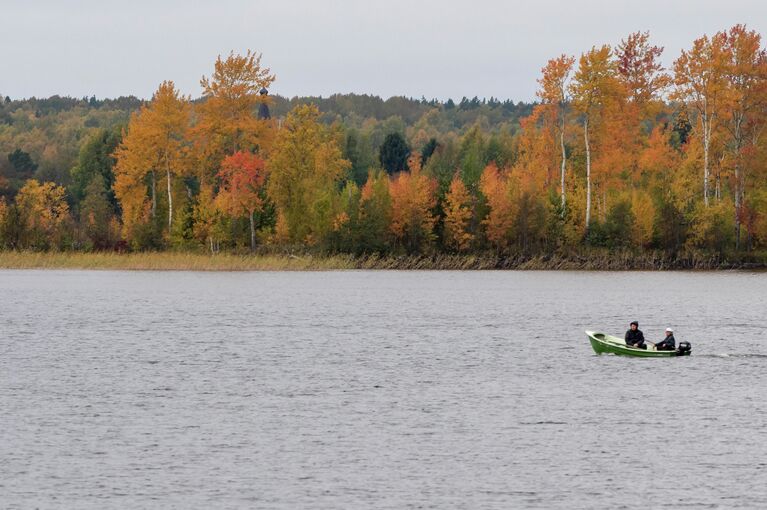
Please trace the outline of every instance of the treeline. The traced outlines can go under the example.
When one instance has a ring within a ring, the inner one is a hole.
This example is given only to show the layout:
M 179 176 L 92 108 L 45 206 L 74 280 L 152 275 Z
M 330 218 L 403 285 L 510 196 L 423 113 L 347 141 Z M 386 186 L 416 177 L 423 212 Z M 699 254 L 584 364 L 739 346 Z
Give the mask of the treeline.
M 384 254 L 489 254 L 503 256 L 559 255 L 598 249 L 662 253 L 669 257 L 726 256 L 749 257 L 767 244 L 767 57 L 759 34 L 741 25 L 694 41 L 666 71 L 660 63 L 661 48 L 650 43 L 648 33 L 633 33 L 614 47 L 598 45 L 577 58 L 565 55 L 550 60 L 542 69 L 536 105 L 472 98 L 445 102 L 355 95 L 286 99 L 265 94 L 276 78 L 255 53 L 218 58 L 211 76 L 201 79 L 202 98 L 182 97 L 171 81 L 161 84 L 151 101 L 52 98 L 48 100 L 6 101 L 0 113 L 0 149 L 8 155 L 0 166 L 0 246 L 7 249 L 62 250 L 310 250 L 323 253 Z

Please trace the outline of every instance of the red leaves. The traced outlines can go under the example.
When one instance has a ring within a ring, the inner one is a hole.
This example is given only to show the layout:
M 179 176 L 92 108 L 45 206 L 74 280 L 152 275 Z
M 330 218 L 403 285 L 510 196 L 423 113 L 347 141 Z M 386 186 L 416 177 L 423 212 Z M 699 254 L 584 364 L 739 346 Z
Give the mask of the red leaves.
M 265 182 L 267 173 L 265 161 L 257 155 L 247 152 L 239 151 L 234 154 L 225 158 L 222 163 L 218 176 L 221 180 L 221 189 L 217 199 L 224 209 L 236 214 L 251 213 L 261 207 L 262 203 L 260 192 Z

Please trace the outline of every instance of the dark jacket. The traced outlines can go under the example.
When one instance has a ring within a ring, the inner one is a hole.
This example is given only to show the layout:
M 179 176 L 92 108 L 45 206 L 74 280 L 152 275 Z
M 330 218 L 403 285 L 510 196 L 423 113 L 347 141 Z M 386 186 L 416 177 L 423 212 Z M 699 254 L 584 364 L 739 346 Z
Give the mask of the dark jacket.
M 634 330 L 629 329 L 625 335 L 625 341 L 627 345 L 643 345 L 645 341 L 642 331 L 638 329 Z
M 675 350 L 675 339 L 673 334 L 666 337 L 660 342 L 656 343 L 656 350 Z

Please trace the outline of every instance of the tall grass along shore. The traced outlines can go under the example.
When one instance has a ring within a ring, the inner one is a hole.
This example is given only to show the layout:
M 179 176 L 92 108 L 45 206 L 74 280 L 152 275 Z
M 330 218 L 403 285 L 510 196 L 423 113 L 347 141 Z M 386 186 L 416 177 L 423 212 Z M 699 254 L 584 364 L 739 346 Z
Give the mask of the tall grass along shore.
M 47 252 L 3 251 L 0 255 L 0 269 L 60 269 L 105 270 L 180 271 L 308 271 L 369 269 L 374 270 L 484 270 L 505 269 L 528 270 L 603 270 L 762 269 L 767 268 L 764 257 L 733 261 L 690 255 L 684 258 L 669 259 L 659 254 L 602 251 L 579 254 L 527 257 L 498 257 L 487 255 L 380 256 L 376 255 L 355 256 L 347 255 L 283 254 L 268 254 L 246 255 L 223 253 L 214 255 L 199 253 L 161 252 L 120 253 L 112 252 Z

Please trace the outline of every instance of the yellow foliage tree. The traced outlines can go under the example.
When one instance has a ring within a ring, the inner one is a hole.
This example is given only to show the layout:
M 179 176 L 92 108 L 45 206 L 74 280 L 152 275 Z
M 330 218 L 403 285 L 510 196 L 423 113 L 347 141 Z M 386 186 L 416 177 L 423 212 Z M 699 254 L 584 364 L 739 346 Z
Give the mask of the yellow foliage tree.
M 171 229 L 173 218 L 173 177 L 187 174 L 187 135 L 190 111 L 188 98 L 180 95 L 171 81 L 164 81 L 154 95 L 151 103 L 132 116 L 122 142 L 116 151 L 115 180 L 114 190 L 123 210 L 123 224 L 129 237 L 133 226 L 146 220 L 146 179 L 150 178 L 151 208 L 151 217 L 155 217 L 157 204 L 156 188 L 158 172 L 164 172 L 166 182 L 168 206 L 168 233 Z
M 203 185 L 197 198 L 197 202 L 193 213 L 194 221 L 193 234 L 203 245 L 207 245 L 212 254 L 218 253 L 222 242 L 228 240 L 228 232 L 225 225 L 223 211 L 217 206 L 214 193 L 212 187 L 208 185 Z
M 469 249 L 474 238 L 474 235 L 469 230 L 470 223 L 472 215 L 472 198 L 457 172 L 451 182 L 449 190 L 445 198 L 445 214 L 444 225 L 445 245 L 459 252 L 463 252 Z
M 351 164 L 344 158 L 332 131 L 318 123 L 319 111 L 315 105 L 300 105 L 289 113 L 284 126 L 277 134 L 272 152 L 267 165 L 271 173 L 267 188 L 268 195 L 278 208 L 278 233 L 290 242 L 311 245 L 318 244 L 331 229 L 337 214 L 337 183 Z
M 385 252 L 389 245 L 390 229 L 392 210 L 392 201 L 389 189 L 389 178 L 384 170 L 377 171 L 369 170 L 368 178 L 360 193 L 358 220 L 359 224 L 358 236 L 359 250 L 363 252 Z
M 42 183 L 32 178 L 26 182 L 17 195 L 16 202 L 19 212 L 23 241 L 22 246 L 35 249 L 59 248 L 63 235 L 62 229 L 69 219 L 69 208 L 65 198 L 66 192 L 64 188 L 51 182 Z
M 560 156 L 560 195 L 561 213 L 565 214 L 566 200 L 566 161 L 565 134 L 567 122 L 567 110 L 570 99 L 569 92 L 569 78 L 575 61 L 574 57 L 562 55 L 557 58 L 549 60 L 547 64 L 542 70 L 542 78 L 538 80 L 540 88 L 537 94 L 541 99 L 545 113 L 543 117 L 549 128 L 554 127 L 558 140 Z
M 213 74 L 209 77 L 203 76 L 200 83 L 203 89 L 203 102 L 197 107 L 198 121 L 194 129 L 195 146 L 201 167 L 211 173 L 201 175 L 201 181 L 206 181 L 217 173 L 220 162 L 227 156 L 240 151 L 252 151 L 258 148 L 260 153 L 265 153 L 266 146 L 270 145 L 271 135 L 270 123 L 257 117 L 256 110 L 260 103 L 268 100 L 268 95 L 260 94 L 261 90 L 269 87 L 276 80 L 269 68 L 262 67 L 261 62 L 262 54 L 248 50 L 245 55 L 239 55 L 232 52 L 224 59 L 219 55 L 216 61 Z

